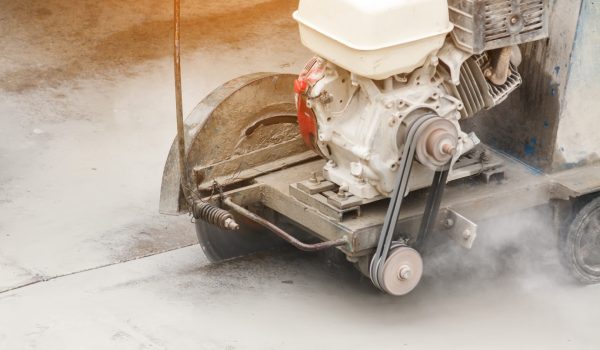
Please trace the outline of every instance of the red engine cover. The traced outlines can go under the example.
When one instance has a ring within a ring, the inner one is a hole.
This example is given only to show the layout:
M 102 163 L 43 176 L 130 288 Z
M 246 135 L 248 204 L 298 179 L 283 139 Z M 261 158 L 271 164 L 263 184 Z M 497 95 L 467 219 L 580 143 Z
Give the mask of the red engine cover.
M 317 133 L 318 127 L 316 118 L 313 110 L 307 106 L 307 93 L 317 81 L 324 77 L 324 62 L 315 56 L 307 64 L 294 83 L 294 89 L 296 93 L 296 100 L 298 121 L 300 132 L 305 142 L 309 148 L 319 153 L 320 153 L 316 143 L 317 139 Z

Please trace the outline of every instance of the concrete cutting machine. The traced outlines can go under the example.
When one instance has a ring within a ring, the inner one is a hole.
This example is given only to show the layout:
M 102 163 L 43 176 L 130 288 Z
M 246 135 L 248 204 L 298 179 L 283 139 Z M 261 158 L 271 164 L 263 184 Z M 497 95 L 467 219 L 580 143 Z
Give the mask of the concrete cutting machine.
M 600 56 L 600 3 L 584 0 L 524 0 L 301 0 L 293 16 L 299 25 L 301 43 L 316 54 L 298 75 L 259 72 L 229 81 L 208 95 L 180 125 L 180 132 L 171 149 L 164 171 L 160 208 L 166 214 L 193 213 L 200 244 L 209 260 L 218 261 L 273 247 L 283 240 L 306 252 L 336 247 L 381 290 L 393 295 L 404 295 L 416 287 L 423 273 L 422 248 L 429 235 L 446 234 L 468 250 L 475 243 L 478 221 L 550 203 L 565 260 L 576 278 L 586 283 L 600 283 L 600 169 L 598 165 L 600 140 L 600 69 L 593 59 Z

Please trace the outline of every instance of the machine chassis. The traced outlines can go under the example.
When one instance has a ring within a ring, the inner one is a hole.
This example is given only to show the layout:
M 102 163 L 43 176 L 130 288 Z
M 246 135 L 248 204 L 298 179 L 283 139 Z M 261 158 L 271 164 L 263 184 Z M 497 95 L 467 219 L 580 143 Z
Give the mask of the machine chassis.
M 600 171 L 600 166 L 589 166 L 568 170 L 550 175 L 544 174 L 508 156 L 490 149 L 494 156 L 503 159 L 503 177 L 490 181 L 485 181 L 485 177 L 476 176 L 448 182 L 437 221 L 436 231 L 444 231 L 457 240 L 473 240 L 475 233 L 472 229 L 472 236 L 464 235 L 465 228 L 457 223 L 478 221 L 550 203 L 555 200 L 564 201 L 600 190 L 600 179 L 596 176 Z M 291 220 L 323 241 L 331 241 L 345 238 L 348 243 L 339 248 L 352 260 L 370 253 L 377 243 L 386 211 L 388 199 L 383 199 L 362 205 L 359 212 L 354 215 L 340 218 L 331 217 L 318 208 L 298 200 L 296 192 L 299 183 L 312 178 L 322 167 L 325 160 L 313 160 L 272 172 L 255 178 L 252 184 L 223 193 L 223 197 L 228 197 L 237 204 L 243 206 L 259 203 Z M 410 193 L 406 198 L 399 219 L 399 226 L 403 230 L 397 233 L 414 240 L 427 198 L 425 189 Z M 219 197 L 212 196 L 204 199 L 219 204 Z M 456 220 L 456 214 L 464 218 L 461 222 Z M 448 226 L 449 217 L 455 222 Z

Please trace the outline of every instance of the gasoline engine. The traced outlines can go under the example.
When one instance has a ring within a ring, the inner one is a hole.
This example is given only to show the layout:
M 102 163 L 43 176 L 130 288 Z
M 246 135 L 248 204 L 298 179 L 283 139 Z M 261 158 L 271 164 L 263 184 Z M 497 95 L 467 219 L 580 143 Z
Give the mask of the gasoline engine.
M 435 171 L 447 168 L 462 155 L 472 149 L 479 141 L 475 134 L 462 132 L 459 121 L 498 104 L 522 83 L 517 68 L 521 59 L 518 44 L 546 36 L 545 5 L 541 0 L 508 0 L 504 1 L 456 0 L 394 1 L 368 2 L 353 0 L 312 1 L 303 0 L 293 17 L 299 22 L 302 43 L 318 55 L 310 60 L 295 83 L 300 130 L 308 145 L 328 160 L 323 169 L 324 177 L 352 195 L 368 199 L 383 196 L 391 196 L 401 167 L 403 155 L 410 156 L 406 149 L 411 126 L 422 122 L 418 137 L 414 141 L 414 158 L 423 166 Z M 332 13 L 341 13 L 337 16 L 328 16 Z
M 547 36 L 546 3 L 542 0 L 427 0 L 420 1 L 302 0 L 293 17 L 299 22 L 302 43 L 318 55 L 310 60 L 295 82 L 296 101 L 300 131 L 307 145 L 328 160 L 322 170 L 323 178 L 339 187 L 339 194 L 353 196 L 363 203 L 381 198 L 391 197 L 376 249 L 363 270 L 378 288 L 394 295 L 405 294 L 416 286 L 422 273 L 422 258 L 416 250 L 435 224 L 443 191 L 454 163 L 479 143 L 476 134 L 462 132 L 460 121 L 501 102 L 522 83 L 517 69 L 522 59 L 518 45 Z M 397 237 L 397 219 L 403 199 L 411 190 L 410 179 L 426 176 L 435 171 L 416 240 L 410 243 Z M 472 231 L 465 230 L 465 239 L 471 239 Z

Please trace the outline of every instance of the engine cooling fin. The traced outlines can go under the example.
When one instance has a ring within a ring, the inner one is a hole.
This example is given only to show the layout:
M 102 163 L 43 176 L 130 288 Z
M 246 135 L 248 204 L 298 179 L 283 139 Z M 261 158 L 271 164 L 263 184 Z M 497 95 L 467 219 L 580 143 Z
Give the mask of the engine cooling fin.
M 475 55 L 468 59 L 461 67 L 460 83 L 456 88 L 455 94 L 462 100 L 464 107 L 461 111 L 461 117 L 467 118 L 472 116 L 483 109 L 489 109 L 497 105 L 505 100 L 509 94 L 522 84 L 522 79 L 515 66 L 510 64 L 509 69 L 509 73 L 505 83 L 501 85 L 496 85 L 489 82 L 485 77 L 483 72 L 490 66 L 491 61 L 487 53 L 479 55 Z

